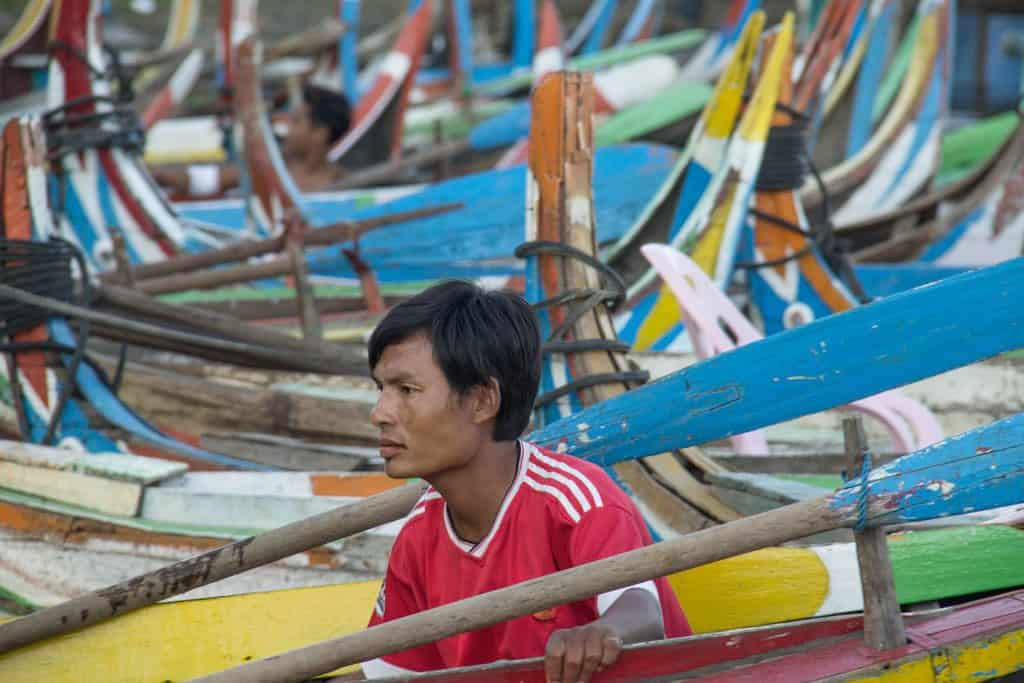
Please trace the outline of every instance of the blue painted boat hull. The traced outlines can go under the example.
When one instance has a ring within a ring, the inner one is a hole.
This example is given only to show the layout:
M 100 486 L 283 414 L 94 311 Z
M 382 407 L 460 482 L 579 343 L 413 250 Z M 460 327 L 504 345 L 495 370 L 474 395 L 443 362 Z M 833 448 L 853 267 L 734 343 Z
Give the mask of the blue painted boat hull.
M 1024 346 L 1024 308 L 1019 305 L 1019 292 L 1024 284 L 1024 257 L 949 278 L 926 287 L 911 290 L 783 332 L 715 357 L 608 400 L 531 434 L 531 440 L 551 448 L 567 451 L 604 465 L 713 441 L 844 404 Z

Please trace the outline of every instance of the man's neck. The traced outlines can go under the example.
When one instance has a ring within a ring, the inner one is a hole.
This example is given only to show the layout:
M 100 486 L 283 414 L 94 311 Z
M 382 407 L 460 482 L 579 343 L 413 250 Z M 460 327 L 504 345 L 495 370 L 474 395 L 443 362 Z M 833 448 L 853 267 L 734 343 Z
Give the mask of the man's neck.
M 478 543 L 486 537 L 495 523 L 499 511 L 515 479 L 520 458 L 517 440 L 490 443 L 463 468 L 445 473 L 430 482 L 444 498 L 456 533 L 464 540 L 471 543 Z
M 307 154 L 290 158 L 287 162 L 289 170 L 300 189 L 306 192 L 322 190 L 324 185 L 331 182 L 335 175 L 335 169 L 320 152 L 312 151 Z

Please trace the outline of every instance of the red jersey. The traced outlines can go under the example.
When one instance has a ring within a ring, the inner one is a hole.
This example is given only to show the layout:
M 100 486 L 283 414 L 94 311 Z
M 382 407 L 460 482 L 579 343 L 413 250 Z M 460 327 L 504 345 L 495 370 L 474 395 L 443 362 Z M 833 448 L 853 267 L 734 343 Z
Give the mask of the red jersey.
M 642 517 L 628 496 L 598 466 L 521 441 L 518 470 L 489 534 L 474 546 L 459 538 L 452 527 L 443 497 L 431 487 L 412 510 L 391 551 L 386 577 L 370 620 L 370 626 L 648 545 L 652 541 Z M 419 672 L 506 660 L 542 656 L 553 631 L 585 625 L 597 619 L 627 588 L 396 653 L 363 664 L 364 673 L 371 678 L 408 672 Z M 650 591 L 661 604 L 666 638 L 692 633 L 667 579 L 661 578 L 633 586 Z

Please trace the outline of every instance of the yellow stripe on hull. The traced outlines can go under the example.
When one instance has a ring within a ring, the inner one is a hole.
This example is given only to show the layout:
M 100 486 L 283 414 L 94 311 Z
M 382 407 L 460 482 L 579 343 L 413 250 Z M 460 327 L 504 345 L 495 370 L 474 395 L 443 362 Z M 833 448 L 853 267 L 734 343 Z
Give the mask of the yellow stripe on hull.
M 829 590 L 829 576 L 826 568 L 815 553 L 799 548 L 769 548 L 672 575 L 669 581 L 680 601 L 694 630 L 701 633 L 808 618 L 815 615 L 824 602 Z
M 633 345 L 634 349 L 640 351 L 649 349 L 675 326 L 680 322 L 680 313 L 678 303 L 671 291 L 665 285 L 661 285 L 658 290 L 656 302 L 647 313 L 643 323 L 639 326 Z
M 365 628 L 380 585 L 377 581 L 164 603 L 139 610 L 80 632 L 71 633 L 0 656 L 0 681 L 11 683 L 103 681 L 107 683 L 136 683 L 140 681 L 180 681 L 360 630 Z
M 977 683 L 988 681 L 1024 670 L 1024 629 L 1015 629 L 1005 633 L 984 638 L 966 644 L 949 646 L 901 663 L 895 663 L 842 679 L 848 683 Z

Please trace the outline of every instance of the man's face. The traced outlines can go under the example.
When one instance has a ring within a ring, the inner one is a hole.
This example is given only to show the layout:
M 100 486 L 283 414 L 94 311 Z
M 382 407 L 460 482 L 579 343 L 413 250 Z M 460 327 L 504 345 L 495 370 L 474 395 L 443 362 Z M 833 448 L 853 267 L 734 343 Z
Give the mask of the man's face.
M 318 129 L 314 128 L 307 103 L 303 103 L 290 113 L 288 135 L 285 141 L 285 155 L 290 156 L 303 156 L 313 147 L 319 143 Z
M 460 396 L 452 390 L 443 372 L 434 359 L 432 345 L 427 336 L 421 334 L 385 348 L 372 373 L 381 393 L 370 418 L 380 430 L 381 455 L 386 461 L 386 473 L 395 478 L 419 477 L 430 481 L 434 476 L 466 464 L 481 445 L 483 427 L 475 421 L 472 396 Z

